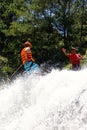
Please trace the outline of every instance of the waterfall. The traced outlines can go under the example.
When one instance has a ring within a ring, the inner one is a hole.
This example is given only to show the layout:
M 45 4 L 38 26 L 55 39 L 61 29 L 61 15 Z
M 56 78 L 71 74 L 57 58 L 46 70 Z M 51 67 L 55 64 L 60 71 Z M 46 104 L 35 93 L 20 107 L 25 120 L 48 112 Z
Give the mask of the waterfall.
M 28 76 L 29 75 L 20 76 L 15 79 L 11 82 L 6 84 L 6 83 L 0 86 L 0 130 L 87 130 L 87 68 L 85 68 L 80 71 L 62 70 L 62 71 L 55 69 L 51 69 L 53 70 L 49 73 L 43 76 L 36 75 L 32 75 Z

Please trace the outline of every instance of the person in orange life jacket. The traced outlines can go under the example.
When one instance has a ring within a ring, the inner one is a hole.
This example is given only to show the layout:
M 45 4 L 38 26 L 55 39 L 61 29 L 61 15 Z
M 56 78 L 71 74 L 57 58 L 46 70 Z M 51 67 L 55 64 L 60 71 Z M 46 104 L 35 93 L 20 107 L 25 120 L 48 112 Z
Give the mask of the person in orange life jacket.
M 36 73 L 40 72 L 40 70 L 38 66 L 35 62 L 34 57 L 33 59 L 31 48 L 32 48 L 32 44 L 31 43 L 27 41 L 27 42 L 24 43 L 24 47 L 25 46 L 21 51 L 21 55 L 22 63 L 24 66 L 25 71 L 29 74 L 33 72 L 34 70 Z
M 80 64 L 80 60 L 82 60 L 83 59 L 81 55 L 82 54 L 78 54 L 77 55 L 76 50 L 73 46 L 71 49 L 71 53 L 67 54 L 69 53 L 66 53 L 66 49 L 64 48 L 62 48 L 63 53 L 69 58 L 72 65 L 72 70 L 80 70 L 81 68 Z

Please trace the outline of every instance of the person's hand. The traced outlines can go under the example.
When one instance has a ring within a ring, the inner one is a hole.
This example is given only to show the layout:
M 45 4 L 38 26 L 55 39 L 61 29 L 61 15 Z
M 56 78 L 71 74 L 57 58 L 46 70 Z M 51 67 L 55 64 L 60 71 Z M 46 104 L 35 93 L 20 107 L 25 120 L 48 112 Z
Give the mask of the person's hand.
M 62 50 L 65 54 L 66 50 L 65 47 L 64 49 L 63 47 Z
M 35 62 L 35 59 L 32 58 L 32 61 Z

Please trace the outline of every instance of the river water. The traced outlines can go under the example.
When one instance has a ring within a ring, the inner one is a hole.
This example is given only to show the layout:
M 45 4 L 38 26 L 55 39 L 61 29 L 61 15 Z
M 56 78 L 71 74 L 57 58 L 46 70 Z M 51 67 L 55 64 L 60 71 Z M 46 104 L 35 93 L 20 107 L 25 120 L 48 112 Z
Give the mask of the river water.
M 21 76 L 9 83 L 1 85 L 0 88 L 0 130 L 87 130 L 87 68 L 82 69 L 84 70 L 79 71 L 61 70 L 63 71 L 55 70 L 53 69 L 51 72 L 43 76 L 39 76 L 33 75 L 29 76 L 25 75 L 21 77 Z

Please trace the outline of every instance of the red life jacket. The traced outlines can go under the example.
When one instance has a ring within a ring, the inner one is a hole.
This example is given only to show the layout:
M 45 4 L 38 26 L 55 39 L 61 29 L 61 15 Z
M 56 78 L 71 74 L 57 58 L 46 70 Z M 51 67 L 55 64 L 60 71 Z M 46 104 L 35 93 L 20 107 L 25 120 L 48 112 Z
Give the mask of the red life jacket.
M 27 51 L 28 48 L 29 50 L 29 47 L 26 47 L 22 49 L 21 54 L 22 63 L 24 64 L 25 63 L 32 60 L 32 54 L 31 50 L 29 51 L 30 50 Z

